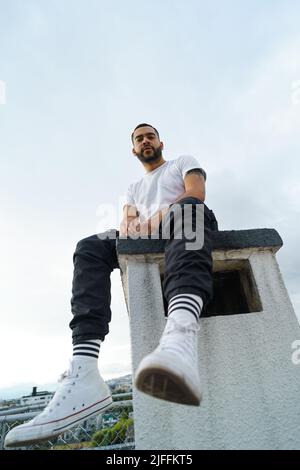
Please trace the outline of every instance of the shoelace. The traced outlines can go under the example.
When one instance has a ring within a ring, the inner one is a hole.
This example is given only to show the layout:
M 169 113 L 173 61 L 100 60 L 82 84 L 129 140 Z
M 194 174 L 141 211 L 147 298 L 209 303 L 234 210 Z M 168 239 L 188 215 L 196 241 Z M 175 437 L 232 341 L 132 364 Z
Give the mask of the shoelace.
M 166 350 L 171 350 L 177 354 L 181 356 L 186 354 L 193 360 L 197 359 L 196 334 L 200 329 L 199 325 L 195 323 L 185 326 L 180 325 L 174 318 L 168 317 L 167 324 L 159 344 L 159 349 Z
M 72 376 L 72 375 L 74 368 L 72 361 L 70 359 L 69 364 L 69 368 L 65 371 L 59 376 L 58 381 L 60 383 L 64 381 L 65 379 L 73 377 Z
M 60 375 L 57 381 L 63 385 L 59 386 L 54 396 L 42 412 L 42 413 L 33 419 L 33 421 L 39 417 L 49 415 L 52 411 L 54 406 L 59 406 L 61 401 L 67 399 L 67 394 L 71 392 L 71 388 L 75 385 L 74 379 L 78 377 L 78 374 L 75 375 L 74 368 L 72 361 L 70 359 L 69 364 L 69 368 Z M 79 365 L 79 370 L 81 367 Z

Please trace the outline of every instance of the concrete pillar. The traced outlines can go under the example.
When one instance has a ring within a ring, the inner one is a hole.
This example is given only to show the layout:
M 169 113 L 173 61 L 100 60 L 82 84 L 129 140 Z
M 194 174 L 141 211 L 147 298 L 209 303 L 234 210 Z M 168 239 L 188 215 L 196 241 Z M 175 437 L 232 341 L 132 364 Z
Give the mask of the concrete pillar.
M 300 329 L 274 254 L 283 245 L 278 233 L 270 228 L 253 230 L 214 232 L 213 245 L 214 272 L 229 271 L 233 269 L 248 270 L 244 287 L 249 300 L 250 312 L 231 313 L 219 311 L 201 320 L 201 328 L 199 334 L 199 363 L 204 399 L 199 407 L 174 404 L 150 397 L 134 389 L 133 394 L 136 449 L 300 449 L 300 366 L 292 363 L 292 343 L 300 337 Z M 132 348 L 133 375 L 142 357 L 156 347 L 165 324 L 160 275 L 164 272 L 164 240 L 118 240 L 118 253 L 125 296 L 129 314 Z

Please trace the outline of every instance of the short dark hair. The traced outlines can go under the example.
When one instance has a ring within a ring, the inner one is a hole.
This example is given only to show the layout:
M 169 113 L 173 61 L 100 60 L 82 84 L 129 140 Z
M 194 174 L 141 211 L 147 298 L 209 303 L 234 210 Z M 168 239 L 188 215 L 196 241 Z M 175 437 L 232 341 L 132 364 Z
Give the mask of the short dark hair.
M 131 135 L 131 139 L 133 143 L 133 138 L 135 130 L 141 127 L 152 127 L 157 135 L 160 140 L 160 138 L 159 133 L 156 128 L 149 124 L 145 123 L 140 123 L 142 124 L 137 125 Z

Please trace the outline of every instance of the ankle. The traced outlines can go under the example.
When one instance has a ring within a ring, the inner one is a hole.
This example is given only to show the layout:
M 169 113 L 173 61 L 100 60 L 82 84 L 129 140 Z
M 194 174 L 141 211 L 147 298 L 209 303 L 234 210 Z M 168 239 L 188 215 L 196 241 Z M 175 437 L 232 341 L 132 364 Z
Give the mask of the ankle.
M 84 359 L 88 362 L 89 361 L 94 361 L 97 363 L 98 358 L 100 349 L 101 341 L 100 339 L 91 339 L 93 340 L 88 340 L 79 342 L 74 344 L 73 347 L 73 359 L 75 359 L 79 358 Z
M 191 324 L 198 324 L 203 304 L 202 298 L 194 294 L 180 294 L 171 298 L 169 302 L 168 311 L 168 318 L 173 318 L 179 325 L 183 326 L 187 326 Z

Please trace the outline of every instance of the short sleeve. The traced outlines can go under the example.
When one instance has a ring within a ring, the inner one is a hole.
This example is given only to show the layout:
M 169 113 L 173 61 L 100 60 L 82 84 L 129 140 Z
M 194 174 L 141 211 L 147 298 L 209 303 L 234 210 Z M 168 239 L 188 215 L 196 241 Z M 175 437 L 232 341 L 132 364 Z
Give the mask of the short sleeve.
M 201 167 L 199 163 L 196 158 L 190 155 L 186 155 L 179 157 L 177 160 L 177 165 L 183 179 L 185 178 L 186 174 L 189 170 L 195 169 L 199 169 L 204 177 L 205 181 L 206 179 L 206 173 Z

